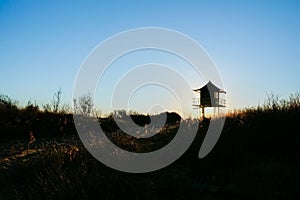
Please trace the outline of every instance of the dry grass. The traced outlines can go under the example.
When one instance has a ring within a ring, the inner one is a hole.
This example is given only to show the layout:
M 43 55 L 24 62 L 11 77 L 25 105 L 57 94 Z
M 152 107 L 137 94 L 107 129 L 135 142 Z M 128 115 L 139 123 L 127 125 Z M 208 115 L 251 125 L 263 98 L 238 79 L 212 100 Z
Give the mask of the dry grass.
M 144 174 L 129 174 L 115 171 L 103 165 L 93 158 L 85 149 L 78 138 L 49 138 L 42 141 L 42 137 L 37 137 L 27 150 L 28 138 L 19 144 L 13 143 L 14 148 L 10 148 L 11 144 L 5 146 L 10 149 L 11 153 L 3 154 L 0 164 L 0 199 L 122 199 L 300 199 L 300 175 L 299 171 L 300 165 L 300 136 L 299 131 L 300 109 L 299 94 L 295 94 L 285 101 L 271 95 L 266 104 L 255 108 L 248 108 L 234 112 L 227 116 L 222 134 L 216 146 L 208 156 L 201 160 L 197 158 L 199 147 L 205 135 L 206 130 L 209 124 L 209 119 L 202 122 L 196 139 L 188 151 L 178 161 L 164 169 L 155 172 Z M 141 140 L 128 136 L 124 137 L 124 133 L 115 130 L 114 123 L 108 120 L 106 124 L 107 133 L 115 144 L 130 151 L 145 152 L 158 148 L 170 141 L 176 132 L 176 126 L 171 126 L 167 128 L 158 136 L 149 140 Z

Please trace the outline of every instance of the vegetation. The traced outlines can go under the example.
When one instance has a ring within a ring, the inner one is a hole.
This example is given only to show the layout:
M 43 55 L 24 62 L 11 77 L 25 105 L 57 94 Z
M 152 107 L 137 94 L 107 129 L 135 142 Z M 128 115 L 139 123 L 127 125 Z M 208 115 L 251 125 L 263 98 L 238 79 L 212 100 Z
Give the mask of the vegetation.
M 197 136 L 190 148 L 179 160 L 167 167 L 158 171 L 144 174 L 129 174 L 116 171 L 105 166 L 96 160 L 87 152 L 77 136 L 71 114 L 59 110 L 59 106 L 41 110 L 37 105 L 30 103 L 24 108 L 18 107 L 16 102 L 5 96 L 0 96 L 0 124 L 1 130 L 0 179 L 0 199 L 127 199 L 300 199 L 300 174 L 298 170 L 300 166 L 300 137 L 299 133 L 300 107 L 300 94 L 291 95 L 289 99 L 280 99 L 272 94 L 268 98 L 266 104 L 257 107 L 233 111 L 227 115 L 223 131 L 219 140 L 212 152 L 206 157 L 201 160 L 196 157 L 211 119 L 204 119 L 200 124 Z M 177 120 L 171 118 L 169 113 L 169 120 L 165 127 L 159 134 L 147 139 L 138 139 L 123 133 L 114 122 L 113 115 L 98 119 L 106 133 L 115 144 L 129 151 L 140 152 L 146 152 L 161 148 L 173 138 L 178 128 Z M 149 122 L 149 116 L 136 114 L 131 114 L 132 119 L 138 124 L 142 126 Z M 29 139 L 31 130 L 36 140 Z M 86 107 L 83 112 L 93 107 Z

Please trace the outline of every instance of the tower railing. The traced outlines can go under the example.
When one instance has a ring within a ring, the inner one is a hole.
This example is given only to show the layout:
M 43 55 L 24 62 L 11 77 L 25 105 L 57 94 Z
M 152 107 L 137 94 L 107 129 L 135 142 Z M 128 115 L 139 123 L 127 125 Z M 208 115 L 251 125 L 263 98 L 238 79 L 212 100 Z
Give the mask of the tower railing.
M 213 105 L 210 107 L 226 107 L 226 100 L 222 98 L 214 98 L 211 100 L 212 99 L 207 99 L 208 103 L 209 101 L 213 101 L 210 103 Z M 200 98 L 192 98 L 192 105 L 195 107 L 199 107 L 203 106 L 201 104 Z M 204 107 L 206 107 L 205 105 Z M 207 107 L 209 107 L 208 105 Z

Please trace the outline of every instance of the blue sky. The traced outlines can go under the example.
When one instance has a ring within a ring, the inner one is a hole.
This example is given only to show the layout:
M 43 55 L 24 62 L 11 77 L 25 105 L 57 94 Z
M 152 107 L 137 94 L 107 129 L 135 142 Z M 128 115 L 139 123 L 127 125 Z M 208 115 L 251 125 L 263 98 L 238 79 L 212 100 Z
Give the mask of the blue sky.
M 68 103 L 72 102 L 72 92 L 75 79 L 80 66 L 91 50 L 102 41 L 111 36 L 125 30 L 143 27 L 160 27 L 172 29 L 183 33 L 194 39 L 205 48 L 217 66 L 222 77 L 227 95 L 229 109 L 255 106 L 264 102 L 267 93 L 273 92 L 281 97 L 287 97 L 292 93 L 299 91 L 300 81 L 298 77 L 300 73 L 300 1 L 153 1 L 42 1 L 10 1 L 0 0 L 0 93 L 8 95 L 24 106 L 29 100 L 42 104 L 49 103 L 57 89 L 62 88 L 64 102 Z M 99 107 L 104 111 L 109 110 L 103 105 Z

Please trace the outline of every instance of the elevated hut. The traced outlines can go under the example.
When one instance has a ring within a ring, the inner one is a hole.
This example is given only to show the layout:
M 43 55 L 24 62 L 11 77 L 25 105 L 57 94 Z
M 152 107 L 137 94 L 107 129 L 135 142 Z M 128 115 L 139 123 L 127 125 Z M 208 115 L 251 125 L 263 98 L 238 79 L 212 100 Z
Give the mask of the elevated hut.
M 220 108 L 221 107 L 226 107 L 226 103 L 224 98 L 221 98 L 221 94 L 225 94 L 227 93 L 223 90 L 219 88 L 210 81 L 207 84 L 202 87 L 198 89 L 192 90 L 195 92 L 199 93 L 199 98 L 194 98 L 193 100 L 193 104 L 194 108 L 199 109 L 201 109 L 202 113 L 202 117 L 205 118 L 205 108 L 208 107 Z

